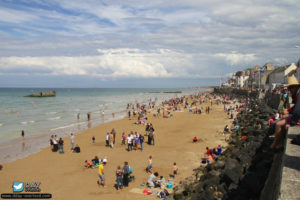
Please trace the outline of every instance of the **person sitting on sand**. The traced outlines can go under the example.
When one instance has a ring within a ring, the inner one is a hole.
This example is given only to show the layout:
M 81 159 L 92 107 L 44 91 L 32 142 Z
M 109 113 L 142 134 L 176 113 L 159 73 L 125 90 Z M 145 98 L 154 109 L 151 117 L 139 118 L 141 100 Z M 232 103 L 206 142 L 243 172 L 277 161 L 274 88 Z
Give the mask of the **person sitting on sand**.
M 76 144 L 75 148 L 71 151 L 74 153 L 80 153 L 81 149 L 80 151 L 80 148 L 78 144 Z
M 155 185 L 156 187 L 165 188 L 166 184 L 166 181 L 164 177 L 162 176 L 160 176 L 160 179 L 156 181 Z
M 207 155 L 211 155 L 211 150 L 207 147 L 206 146 L 206 150 L 205 154 Z
M 92 168 L 93 167 L 93 163 L 94 162 L 90 161 L 85 160 L 84 167 L 88 168 Z
M 224 133 L 228 133 L 229 131 L 229 126 L 227 124 L 224 128 Z
M 92 158 L 93 165 L 97 166 L 98 164 L 99 166 L 99 159 L 96 155 L 93 160 Z
M 193 143 L 196 143 L 198 140 L 196 136 L 193 138 Z
M 154 174 L 152 173 L 149 177 L 147 181 L 147 186 L 150 187 L 155 187 L 155 185 L 154 181 L 156 177 L 158 177 L 159 174 L 156 172 Z

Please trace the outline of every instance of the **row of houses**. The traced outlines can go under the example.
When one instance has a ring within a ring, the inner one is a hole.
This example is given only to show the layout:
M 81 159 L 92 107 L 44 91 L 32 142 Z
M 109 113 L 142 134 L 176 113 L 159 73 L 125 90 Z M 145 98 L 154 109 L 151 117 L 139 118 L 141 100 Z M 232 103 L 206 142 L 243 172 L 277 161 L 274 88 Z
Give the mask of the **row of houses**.
M 287 77 L 294 74 L 300 81 L 300 58 L 297 63 L 292 63 L 287 65 L 276 67 L 270 61 L 261 67 L 257 65 L 252 68 L 245 69 L 244 71 L 239 71 L 234 74 L 227 82 L 222 84 L 224 86 L 236 87 L 245 88 L 252 88 L 273 89 L 279 86 L 283 85 L 287 83 Z

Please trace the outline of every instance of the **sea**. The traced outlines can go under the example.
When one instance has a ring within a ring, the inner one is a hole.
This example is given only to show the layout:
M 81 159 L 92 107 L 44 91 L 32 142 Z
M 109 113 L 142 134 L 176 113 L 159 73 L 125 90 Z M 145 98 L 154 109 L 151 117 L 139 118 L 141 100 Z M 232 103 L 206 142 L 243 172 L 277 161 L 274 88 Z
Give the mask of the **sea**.
M 136 103 L 148 105 L 150 101 L 155 101 L 156 105 L 160 104 L 164 101 L 176 97 L 180 97 L 210 90 L 207 88 L 119 88 L 24 88 L 0 88 L 0 164 L 10 162 L 29 155 L 38 152 L 43 148 L 49 146 L 49 139 L 51 135 L 57 135 L 58 138 L 68 136 L 72 133 L 76 134 L 84 130 L 115 120 L 124 118 L 127 114 L 127 103 L 136 105 Z M 56 91 L 56 97 L 46 97 L 42 98 L 24 97 L 26 95 L 53 90 Z M 20 133 L 23 129 L 25 133 L 25 137 L 23 140 Z M 87 121 L 87 113 L 91 113 L 91 120 Z M 181 93 L 172 93 L 176 91 L 181 91 Z

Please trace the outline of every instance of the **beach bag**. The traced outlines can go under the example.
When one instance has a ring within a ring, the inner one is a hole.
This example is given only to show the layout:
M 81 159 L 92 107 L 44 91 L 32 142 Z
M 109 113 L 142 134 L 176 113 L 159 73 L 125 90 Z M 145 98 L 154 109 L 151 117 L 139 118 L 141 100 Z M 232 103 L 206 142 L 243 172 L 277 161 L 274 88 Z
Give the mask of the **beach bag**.
M 166 196 L 169 196 L 169 194 L 168 190 L 164 189 L 164 192 Z
M 166 196 L 165 192 L 163 191 L 162 191 L 158 193 L 158 197 L 161 198 L 165 198 Z

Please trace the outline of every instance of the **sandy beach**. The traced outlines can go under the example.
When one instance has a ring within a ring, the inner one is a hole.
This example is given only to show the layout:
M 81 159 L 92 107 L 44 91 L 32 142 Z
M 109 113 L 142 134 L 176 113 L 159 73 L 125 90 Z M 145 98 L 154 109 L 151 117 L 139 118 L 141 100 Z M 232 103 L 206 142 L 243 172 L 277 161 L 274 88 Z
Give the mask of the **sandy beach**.
M 145 134 L 145 126 L 133 124 L 135 121 L 127 118 L 107 123 L 87 130 L 75 135 L 75 144 L 79 144 L 81 148 L 81 153 L 71 153 L 70 137 L 64 138 L 65 146 L 64 144 L 65 153 L 52 152 L 49 147 L 44 149 L 40 152 L 7 164 L 3 164 L 3 168 L 0 172 L 0 193 L 12 193 L 12 184 L 14 181 L 25 182 L 41 182 L 40 188 L 42 193 L 52 193 L 52 199 L 148 199 L 158 198 L 154 194 L 150 195 L 143 194 L 141 191 L 148 188 L 140 185 L 146 182 L 150 174 L 145 172 L 149 155 L 153 156 L 153 169 L 168 179 L 172 171 L 173 162 L 176 162 L 179 169 L 179 172 L 174 181 L 175 185 L 185 178 L 193 174 L 193 169 L 200 166 L 201 160 L 206 146 L 215 147 L 220 144 L 225 146 L 224 137 L 217 132 L 222 131 L 225 125 L 231 123 L 223 109 L 223 105 L 217 105 L 213 104 L 210 114 L 190 114 L 187 109 L 180 112 L 172 112 L 173 117 L 169 118 L 155 118 L 152 114 L 148 114 L 148 122 L 152 123 L 155 129 L 155 146 L 144 143 L 144 151 L 136 150 L 130 152 L 126 151 L 127 145 L 121 145 L 121 135 L 123 131 L 127 134 L 131 131 L 136 131 L 141 134 Z M 126 160 L 134 171 L 135 181 L 126 188 L 121 191 L 117 191 L 114 187 L 116 180 L 115 172 L 118 165 L 123 166 Z M 107 187 L 97 186 L 98 174 L 98 168 L 88 169 L 83 166 L 85 160 L 90 160 L 96 156 L 100 158 L 108 157 L 108 164 L 104 167 Z M 113 127 L 116 131 L 116 143 L 113 149 L 105 146 L 105 135 L 112 130 Z M 195 135 L 201 140 L 194 144 L 192 140 Z M 91 143 L 94 135 L 96 139 L 95 144 Z M 201 104 L 204 108 L 207 104 Z

